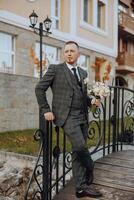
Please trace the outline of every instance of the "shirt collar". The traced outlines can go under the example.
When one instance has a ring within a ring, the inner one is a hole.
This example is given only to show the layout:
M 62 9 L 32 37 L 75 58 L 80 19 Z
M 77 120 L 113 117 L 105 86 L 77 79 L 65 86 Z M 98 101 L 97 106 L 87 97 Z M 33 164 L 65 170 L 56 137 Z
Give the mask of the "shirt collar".
M 68 68 L 71 70 L 73 67 L 74 69 L 74 66 L 69 64 L 70 63 L 66 63 Z M 78 65 L 75 66 L 75 67 L 77 71 Z

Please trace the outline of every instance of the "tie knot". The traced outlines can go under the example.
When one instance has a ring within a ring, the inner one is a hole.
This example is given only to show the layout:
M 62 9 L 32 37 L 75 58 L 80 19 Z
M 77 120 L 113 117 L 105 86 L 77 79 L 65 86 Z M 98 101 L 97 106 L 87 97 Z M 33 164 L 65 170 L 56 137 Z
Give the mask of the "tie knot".
M 74 66 L 71 70 L 75 73 L 76 72 L 76 68 Z

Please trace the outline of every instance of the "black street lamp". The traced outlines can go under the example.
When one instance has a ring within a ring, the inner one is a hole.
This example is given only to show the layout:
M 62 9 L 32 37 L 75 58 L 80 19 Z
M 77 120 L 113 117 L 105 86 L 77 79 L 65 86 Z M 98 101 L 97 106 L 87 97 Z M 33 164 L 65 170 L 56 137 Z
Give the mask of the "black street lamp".
M 42 77 L 42 39 L 43 35 L 47 36 L 52 33 L 50 31 L 52 23 L 51 19 L 48 18 L 48 15 L 47 17 L 43 22 L 39 22 L 39 28 L 36 27 L 36 25 L 38 21 L 38 16 L 34 11 L 33 9 L 32 15 L 31 13 L 29 17 L 31 25 L 30 26 L 33 30 L 34 28 L 34 32 L 38 34 L 39 34 L 40 38 L 40 80 Z M 44 26 L 45 29 L 43 29 L 43 24 Z
M 49 180 L 49 170 L 48 166 L 49 156 L 49 149 L 48 145 L 49 143 L 48 134 L 48 130 L 47 130 L 49 126 L 48 126 L 49 124 L 45 121 L 44 117 L 41 113 L 41 109 L 39 109 L 39 126 L 40 138 L 42 142 L 43 148 L 42 147 L 43 155 L 42 172 L 42 190 L 40 186 L 39 189 L 40 187 L 39 191 L 36 192 L 36 194 L 40 193 L 41 195 L 41 199 L 44 200 L 48 200 Z M 31 15 L 29 17 L 31 25 L 30 26 L 34 31 L 35 33 L 39 34 L 40 38 L 40 80 L 42 77 L 42 38 L 43 36 L 47 36 L 52 33 L 50 31 L 52 23 L 51 19 L 48 18 L 48 15 L 47 17 L 43 22 L 39 22 L 39 26 L 37 29 L 36 25 L 38 20 L 38 15 L 33 11 Z M 41 165 L 39 163 L 39 166 L 35 166 L 38 167 Z M 44 30 L 43 28 L 44 26 Z

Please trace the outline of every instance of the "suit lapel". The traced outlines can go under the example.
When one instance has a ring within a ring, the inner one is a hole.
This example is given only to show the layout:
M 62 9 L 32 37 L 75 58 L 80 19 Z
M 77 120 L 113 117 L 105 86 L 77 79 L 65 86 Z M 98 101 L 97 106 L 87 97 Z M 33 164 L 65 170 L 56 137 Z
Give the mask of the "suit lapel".
M 80 76 L 80 80 L 83 82 L 84 77 L 85 78 L 82 71 L 80 67 L 78 67 L 78 71 Z
M 68 68 L 66 64 L 67 63 L 63 63 L 63 71 L 67 80 L 69 85 L 70 85 L 71 88 L 76 88 L 76 87 L 80 89 L 73 75 L 72 73 L 71 75 L 71 72 Z M 85 88 L 84 84 L 84 81 L 83 81 L 85 77 L 84 76 L 82 71 L 80 67 L 78 67 L 78 69 L 79 73 L 82 86 L 82 87 L 83 92 Z
M 64 73 L 69 85 L 70 85 L 71 88 L 74 88 L 74 86 L 72 82 L 71 74 L 69 73 L 71 73 L 66 64 L 67 63 L 63 63 L 63 69 Z
M 78 70 L 79 74 L 82 87 L 83 92 L 85 88 L 84 83 L 84 78 L 85 78 L 80 67 L 78 67 Z

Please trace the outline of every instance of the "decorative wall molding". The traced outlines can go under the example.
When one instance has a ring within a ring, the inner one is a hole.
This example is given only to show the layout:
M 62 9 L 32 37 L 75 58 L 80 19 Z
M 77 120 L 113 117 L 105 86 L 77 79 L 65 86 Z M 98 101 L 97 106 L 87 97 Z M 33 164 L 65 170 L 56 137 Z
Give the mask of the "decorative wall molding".
M 0 21 L 13 25 L 17 26 L 22 28 L 29 29 L 29 27 L 30 23 L 28 18 L 25 18 L 21 16 L 15 14 L 5 10 L 0 10 Z

